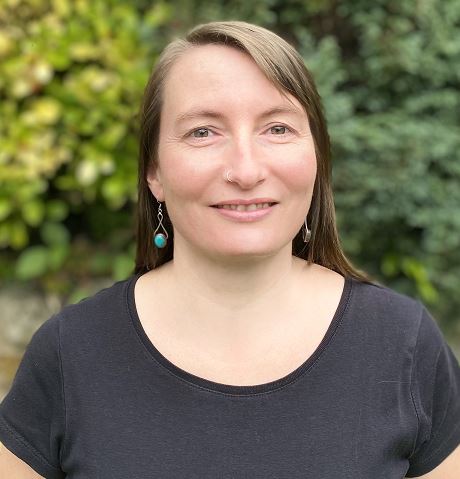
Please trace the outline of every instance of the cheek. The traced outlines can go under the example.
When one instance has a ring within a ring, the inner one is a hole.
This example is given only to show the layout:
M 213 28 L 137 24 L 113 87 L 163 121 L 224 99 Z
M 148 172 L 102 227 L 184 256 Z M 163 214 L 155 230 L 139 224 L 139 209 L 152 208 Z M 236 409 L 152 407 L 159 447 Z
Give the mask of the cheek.
M 304 193 L 306 189 L 313 190 L 314 183 L 317 171 L 317 164 L 315 152 L 309 149 L 307 152 L 303 151 L 292 152 L 288 157 L 290 159 L 285 162 L 286 169 L 284 169 L 285 181 L 291 192 L 296 192 L 296 191 Z
M 189 200 L 198 199 L 206 194 L 207 189 L 212 185 L 212 181 L 216 176 L 216 162 L 211 162 L 204 158 L 197 157 L 196 152 L 189 152 L 186 150 L 174 151 L 174 148 L 167 149 L 165 148 L 161 157 L 162 173 L 162 180 L 165 191 L 166 200 L 175 198 L 183 200 Z

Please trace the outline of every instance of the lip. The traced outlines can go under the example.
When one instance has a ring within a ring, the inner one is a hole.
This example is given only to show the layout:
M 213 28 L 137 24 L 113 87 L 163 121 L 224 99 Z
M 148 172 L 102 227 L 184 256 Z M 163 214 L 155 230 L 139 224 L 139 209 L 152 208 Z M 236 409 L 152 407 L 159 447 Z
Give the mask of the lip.
M 228 209 L 218 208 L 212 208 L 218 213 L 225 217 L 230 218 L 242 222 L 250 222 L 258 220 L 267 216 L 276 208 L 277 204 L 272 205 L 267 208 L 258 209 L 253 211 L 240 211 Z M 225 204 L 234 204 L 236 203 L 222 203 Z M 266 203 L 270 203 L 270 201 L 265 201 Z M 242 203 L 237 203 L 238 204 Z
M 271 198 L 256 198 L 247 200 L 243 199 L 233 199 L 222 201 L 218 203 L 217 203 L 210 206 L 227 205 L 247 205 L 257 203 L 277 203 L 277 201 Z

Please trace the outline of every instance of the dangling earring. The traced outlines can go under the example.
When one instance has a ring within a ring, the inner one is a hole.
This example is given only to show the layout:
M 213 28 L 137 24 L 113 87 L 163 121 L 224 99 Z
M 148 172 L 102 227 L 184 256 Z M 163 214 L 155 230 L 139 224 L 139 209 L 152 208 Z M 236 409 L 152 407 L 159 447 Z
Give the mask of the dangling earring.
M 160 248 L 164 248 L 166 245 L 168 237 L 168 234 L 162 222 L 163 218 L 163 216 L 161 206 L 161 202 L 157 200 L 158 204 L 159 204 L 157 217 L 159 223 L 153 234 L 154 236 L 154 243 L 156 247 Z M 162 228 L 165 234 L 161 233 L 156 234 L 156 233 L 160 227 Z
M 303 229 L 302 228 L 303 240 L 306 244 L 307 243 L 310 241 L 311 236 L 311 232 L 308 228 L 307 223 L 307 219 L 305 219 L 305 230 Z

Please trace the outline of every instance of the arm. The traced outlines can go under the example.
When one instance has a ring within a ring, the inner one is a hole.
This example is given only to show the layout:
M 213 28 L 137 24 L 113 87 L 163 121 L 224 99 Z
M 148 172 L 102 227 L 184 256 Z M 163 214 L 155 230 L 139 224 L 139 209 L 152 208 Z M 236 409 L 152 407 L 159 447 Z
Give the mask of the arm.
M 458 479 L 458 471 L 460 471 L 460 445 L 437 467 L 429 473 L 419 477 L 423 479 Z
M 415 411 L 418 421 L 418 429 L 412 452 L 408 458 L 410 466 L 407 473 L 407 477 L 422 477 L 426 479 L 457 479 L 460 468 L 460 451 L 459 447 L 460 439 L 460 368 L 457 360 L 453 352 L 447 343 L 438 325 L 427 309 L 423 306 L 417 342 L 415 347 L 411 383 L 411 390 Z
M 17 371 L 10 390 L 0 404 L 0 440 L 3 444 L 0 456 L 0 479 L 38 478 L 42 476 L 46 478 L 64 479 L 65 475 L 60 466 L 60 456 L 65 430 L 65 413 L 59 343 L 59 315 L 55 315 L 40 326 L 27 346 Z M 7 473 L 12 464 L 16 473 Z M 29 466 L 35 471 L 33 476 L 28 468 Z
M 26 463 L 20 459 L 11 452 L 0 442 L 0 479 L 9 479 L 13 478 L 18 479 L 45 479 L 37 473 Z

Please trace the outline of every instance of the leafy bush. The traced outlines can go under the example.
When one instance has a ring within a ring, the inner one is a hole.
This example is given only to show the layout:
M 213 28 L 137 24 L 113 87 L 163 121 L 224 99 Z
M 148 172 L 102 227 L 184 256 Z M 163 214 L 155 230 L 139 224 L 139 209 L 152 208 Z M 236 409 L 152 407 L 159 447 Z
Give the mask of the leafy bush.
M 137 166 L 136 115 L 142 92 L 150 70 L 156 59 L 159 41 L 155 46 L 156 28 L 169 18 L 170 8 L 160 2 L 142 14 L 130 4 L 104 0 L 56 0 L 51 2 L 44 1 L 9 1 L 0 14 L 2 25 L 0 31 L 0 115 L 2 119 L 0 130 L 0 177 L 2 181 L 0 196 L 0 246 L 11 250 L 8 258 L 15 258 L 11 251 L 20 252 L 15 269 L 16 277 L 25 279 L 59 271 L 67 264 L 80 262 L 83 272 L 96 273 L 115 267 L 117 276 L 124 276 L 133 266 L 126 266 L 133 254 L 130 219 L 130 206 L 135 200 Z M 88 237 L 80 258 L 76 257 L 75 240 L 83 242 Z M 3 261 L 3 271 L 10 271 Z

